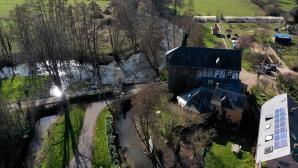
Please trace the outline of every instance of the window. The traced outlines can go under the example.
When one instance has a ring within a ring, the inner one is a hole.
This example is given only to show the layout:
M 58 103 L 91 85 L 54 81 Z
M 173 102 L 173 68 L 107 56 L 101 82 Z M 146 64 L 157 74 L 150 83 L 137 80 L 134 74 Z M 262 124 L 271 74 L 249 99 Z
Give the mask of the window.
M 219 70 L 215 70 L 214 73 L 214 78 L 219 78 L 220 72 Z
M 271 120 L 273 117 L 273 115 L 266 115 L 265 117 L 265 121 Z
M 206 77 L 212 77 L 213 75 L 213 70 L 209 69 L 208 70 L 208 76 Z
M 267 124 L 266 124 L 265 128 L 268 129 L 270 128 L 271 124 L 269 123 Z
M 271 147 L 266 147 L 264 151 L 264 154 L 267 154 L 273 152 L 273 146 L 269 146 Z
M 231 79 L 233 74 L 232 71 L 227 71 L 226 77 L 227 79 Z
M 208 85 L 213 85 L 213 80 L 208 80 Z
M 265 142 L 271 141 L 273 138 L 273 134 L 269 135 L 268 134 L 265 138 Z
M 197 73 L 197 79 L 200 79 L 201 78 L 203 74 L 202 75 L 202 70 L 198 70 Z
M 206 77 L 207 77 L 207 70 L 205 68 L 203 71 L 203 75 L 201 76 Z

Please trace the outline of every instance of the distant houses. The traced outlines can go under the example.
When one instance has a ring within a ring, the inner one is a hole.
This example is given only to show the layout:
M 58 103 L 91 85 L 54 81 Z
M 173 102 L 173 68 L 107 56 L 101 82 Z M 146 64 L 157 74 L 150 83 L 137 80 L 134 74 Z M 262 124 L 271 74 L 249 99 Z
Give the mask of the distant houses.
M 266 162 L 266 166 L 269 168 L 298 168 L 298 106 L 287 94 L 283 94 L 275 97 L 266 102 L 262 107 L 261 110 L 259 129 L 257 148 L 256 158 L 256 162 L 260 168 L 262 162 Z
M 216 114 L 218 118 L 223 120 L 231 126 L 236 128 L 240 125 L 244 108 L 246 104 L 246 98 L 242 91 L 246 90 L 242 86 L 239 76 L 241 69 L 241 51 L 239 50 L 213 49 L 207 48 L 181 47 L 167 52 L 167 63 L 169 75 L 168 85 L 169 91 L 176 95 L 179 105 L 189 110 L 201 113 L 210 114 Z

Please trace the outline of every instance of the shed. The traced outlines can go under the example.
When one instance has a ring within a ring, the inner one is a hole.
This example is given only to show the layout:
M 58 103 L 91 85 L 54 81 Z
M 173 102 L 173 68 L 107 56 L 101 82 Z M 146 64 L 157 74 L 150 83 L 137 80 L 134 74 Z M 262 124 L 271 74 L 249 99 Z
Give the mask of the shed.
M 276 35 L 275 33 L 275 42 L 283 45 L 290 45 L 292 41 L 292 36 L 288 34 L 277 33 Z

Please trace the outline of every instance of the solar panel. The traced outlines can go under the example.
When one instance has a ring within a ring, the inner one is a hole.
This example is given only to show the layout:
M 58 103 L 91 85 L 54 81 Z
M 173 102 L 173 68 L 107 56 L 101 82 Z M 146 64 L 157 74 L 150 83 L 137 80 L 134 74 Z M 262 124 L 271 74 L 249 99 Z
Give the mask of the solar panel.
M 274 119 L 275 123 L 274 128 L 274 149 L 277 149 L 282 147 L 287 146 L 287 133 L 286 120 L 286 116 L 285 109 L 283 108 L 279 108 L 275 110 L 275 115 Z

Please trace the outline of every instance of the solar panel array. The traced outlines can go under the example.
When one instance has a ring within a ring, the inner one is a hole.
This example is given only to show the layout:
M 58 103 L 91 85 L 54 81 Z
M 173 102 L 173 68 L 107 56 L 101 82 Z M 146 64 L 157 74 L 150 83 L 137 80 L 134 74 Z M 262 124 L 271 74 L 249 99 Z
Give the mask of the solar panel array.
M 282 147 L 287 146 L 287 135 L 286 118 L 286 113 L 284 108 L 279 108 L 275 110 L 275 115 L 274 120 L 275 118 L 274 137 L 274 149 L 277 149 Z

